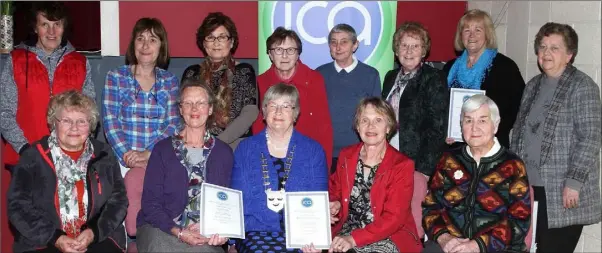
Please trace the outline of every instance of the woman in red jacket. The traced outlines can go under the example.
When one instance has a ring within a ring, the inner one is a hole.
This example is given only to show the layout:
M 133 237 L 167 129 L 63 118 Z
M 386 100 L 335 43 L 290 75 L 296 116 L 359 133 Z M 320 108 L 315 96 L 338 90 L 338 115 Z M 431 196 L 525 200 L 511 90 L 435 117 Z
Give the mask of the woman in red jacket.
M 413 181 L 414 165 L 413 161 L 388 144 L 387 138 L 392 137 L 397 125 L 392 107 L 385 101 L 380 98 L 374 97 L 363 99 L 356 110 L 354 127 L 358 133 L 362 142 L 345 148 L 340 152 L 336 172 L 330 176 L 329 191 L 330 197 L 331 219 L 334 223 L 333 234 L 334 238 L 329 251 L 340 252 L 346 252 L 351 249 L 359 253 L 364 252 L 421 252 L 422 245 L 416 233 L 416 228 L 410 207 L 413 191 Z

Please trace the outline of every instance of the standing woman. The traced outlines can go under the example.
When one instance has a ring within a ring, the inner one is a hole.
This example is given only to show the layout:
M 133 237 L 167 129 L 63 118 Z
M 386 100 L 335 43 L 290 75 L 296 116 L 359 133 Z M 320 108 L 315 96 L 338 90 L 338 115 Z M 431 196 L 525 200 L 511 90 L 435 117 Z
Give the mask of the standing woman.
M 516 119 L 520 104 L 520 100 L 525 84 L 517 65 L 513 60 L 497 51 L 496 33 L 490 16 L 482 10 L 474 9 L 466 12 L 459 21 L 454 41 L 455 50 L 463 52 L 459 57 L 446 63 L 443 69 L 447 74 L 448 88 L 459 88 L 485 90 L 487 96 L 493 100 L 499 107 L 501 120 L 496 136 L 502 146 L 509 148 L 509 134 Z M 447 138 L 447 143 L 451 144 L 453 140 Z
M 575 68 L 572 64 L 578 52 L 578 36 L 570 25 L 554 23 L 548 23 L 541 27 L 535 38 L 534 49 L 538 59 L 538 63 L 543 72 L 529 81 L 522 100 L 519 114 L 513 130 L 511 149 L 524 159 L 530 183 L 533 187 L 535 200 L 539 203 L 536 233 L 537 252 L 573 252 L 578 242 L 584 225 L 597 223 L 601 221 L 600 178 L 601 114 L 600 90 L 596 83 L 589 76 Z
M 183 73 L 182 82 L 192 79 L 201 81 L 209 86 L 213 91 L 216 98 L 216 105 L 214 109 L 214 122 L 208 128 L 209 132 L 228 144 L 234 150 L 241 140 L 252 135 L 251 126 L 259 114 L 255 71 L 250 64 L 236 62 L 231 55 L 236 51 L 239 41 L 237 30 L 233 21 L 227 16 L 220 12 L 208 13 L 197 31 L 196 38 L 197 45 L 206 57 L 202 63 L 189 66 Z

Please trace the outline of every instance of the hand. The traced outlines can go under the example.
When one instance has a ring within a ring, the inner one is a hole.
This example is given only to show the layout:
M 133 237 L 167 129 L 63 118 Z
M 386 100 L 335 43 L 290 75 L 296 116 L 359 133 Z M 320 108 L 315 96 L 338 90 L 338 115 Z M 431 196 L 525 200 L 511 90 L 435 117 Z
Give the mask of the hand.
M 445 139 L 445 142 L 449 145 L 453 144 L 453 143 L 456 141 L 452 138 L 449 137 Z
M 201 235 L 198 231 L 194 231 L 196 226 L 199 226 L 194 224 L 190 224 L 187 228 L 182 229 L 182 233 L 179 239 L 184 242 L 190 245 L 201 245 L 206 244 L 209 240 L 209 238 L 207 238 Z M 176 237 L 177 236 L 180 230 L 177 228 L 172 228 L 172 235 L 173 233 Z
M 467 241 L 469 239 L 464 239 L 455 237 L 449 234 L 450 233 L 446 233 L 437 238 L 437 241 L 441 247 L 441 248 L 445 253 L 449 253 L 451 249 L 463 242 Z
M 79 244 L 80 245 L 75 247 L 75 250 L 85 252 L 94 239 L 94 235 L 92 230 L 90 229 L 86 229 L 74 240 L 78 241 Z
M 472 240 L 470 240 L 466 238 L 467 239 L 458 239 L 463 241 L 463 242 L 457 245 L 450 250 L 449 253 L 466 253 L 470 252 L 471 253 L 476 252 L 476 253 L 480 252 L 479 246 L 478 245 L 476 241 Z
M 55 247 L 61 252 L 66 252 L 81 253 L 85 252 L 85 250 L 81 251 L 76 249 L 76 247 L 79 247 L 79 242 L 76 240 L 66 235 L 61 235 L 57 240 L 55 244 Z
M 331 220 L 331 224 L 332 224 L 336 223 L 339 219 L 337 216 L 339 212 L 341 207 L 341 203 L 338 201 L 334 201 L 329 203 L 330 209 Z
M 336 236 L 333 240 L 331 244 L 331 246 L 329 250 L 329 253 L 334 252 L 346 252 L 351 249 L 355 247 L 356 245 L 355 241 L 352 236 Z
M 311 245 L 306 245 L 301 248 L 303 249 L 301 249 L 303 253 L 319 253 L 322 251 L 317 249 L 316 249 L 313 243 L 309 244 Z
M 219 235 L 217 234 L 213 234 L 209 239 L 208 244 L 212 246 L 219 246 L 225 244 L 229 239 L 230 238 L 224 237 L 219 237 Z
M 238 253 L 236 249 L 235 244 L 231 245 L 230 245 L 228 249 L 227 253 Z
M 566 208 L 574 208 L 578 206 L 579 200 L 579 191 L 572 189 L 568 187 L 564 187 L 562 195 L 563 199 L 563 206 Z
M 138 159 L 138 152 L 133 150 L 130 150 L 123 155 L 123 159 L 126 164 L 127 167 L 129 168 L 133 168 L 135 163 Z

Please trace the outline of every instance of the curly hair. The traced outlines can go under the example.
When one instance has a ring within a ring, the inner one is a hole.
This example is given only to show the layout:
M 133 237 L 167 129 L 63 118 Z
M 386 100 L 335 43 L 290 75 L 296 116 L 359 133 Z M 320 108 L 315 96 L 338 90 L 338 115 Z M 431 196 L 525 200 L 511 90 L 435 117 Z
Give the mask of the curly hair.
M 239 43 L 237 30 L 235 25 L 231 18 L 225 15 L 221 12 L 212 12 L 207 15 L 204 19 L 201 25 L 198 27 L 196 35 L 196 43 L 198 48 L 202 51 L 205 56 L 207 56 L 207 53 L 204 47 L 203 43 L 206 37 L 210 35 L 214 30 L 223 25 L 229 34 L 229 38 L 232 42 L 232 47 L 229 53 L 234 54 L 237 48 Z
M 98 122 L 99 114 L 95 101 L 91 98 L 85 95 L 79 91 L 73 90 L 69 90 L 52 97 L 50 101 L 48 106 L 46 118 L 48 126 L 53 130 L 55 129 L 55 125 L 51 123 L 54 122 L 58 116 L 60 114 L 65 110 L 73 110 L 85 113 L 89 118 L 89 122 L 90 132 L 94 132 L 96 128 Z
M 534 46 L 535 54 L 538 55 L 538 49 L 542 39 L 553 34 L 560 35 L 563 39 L 563 41 L 567 49 L 567 53 L 573 54 L 569 62 L 572 64 L 578 52 L 578 36 L 576 32 L 570 25 L 551 22 L 548 22 L 542 26 L 538 32 L 535 37 Z

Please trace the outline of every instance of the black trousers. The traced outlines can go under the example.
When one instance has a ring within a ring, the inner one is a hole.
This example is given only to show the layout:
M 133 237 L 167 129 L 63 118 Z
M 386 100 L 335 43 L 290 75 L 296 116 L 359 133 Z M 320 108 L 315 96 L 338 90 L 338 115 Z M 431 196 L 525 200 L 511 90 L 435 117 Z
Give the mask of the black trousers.
M 86 252 L 87 253 L 123 253 L 123 251 L 109 239 L 105 240 L 102 241 L 102 242 L 90 244 Z M 53 247 L 48 247 L 38 250 L 26 252 L 27 253 L 62 253 L 56 247 L 52 246 Z
M 578 244 L 583 227 L 583 225 L 575 225 L 559 228 L 548 228 L 547 208 L 545 191 L 544 187 L 533 186 L 535 201 L 538 201 L 537 224 L 536 233 L 537 253 L 544 252 L 573 252 Z

